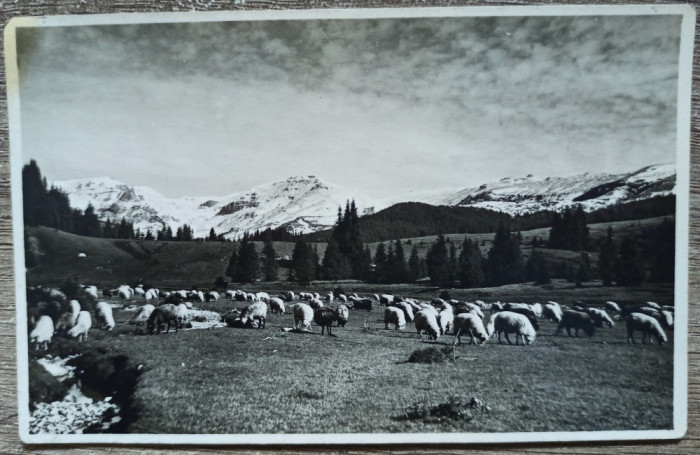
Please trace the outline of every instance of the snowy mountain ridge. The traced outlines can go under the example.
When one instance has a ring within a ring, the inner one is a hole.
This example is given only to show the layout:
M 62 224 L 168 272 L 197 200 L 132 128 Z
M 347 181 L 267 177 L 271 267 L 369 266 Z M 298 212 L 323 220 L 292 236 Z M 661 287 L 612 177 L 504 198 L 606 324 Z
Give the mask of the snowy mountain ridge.
M 409 193 L 400 200 L 377 201 L 357 190 L 339 187 L 315 176 L 297 176 L 222 197 L 193 197 L 169 198 L 146 186 L 130 186 L 117 180 L 106 177 L 53 182 L 68 194 L 71 206 L 83 210 L 91 203 L 102 221 L 127 219 L 143 232 L 156 232 L 168 225 L 174 230 L 186 223 L 193 229 L 195 237 L 207 236 L 211 228 L 229 238 L 236 238 L 246 231 L 262 230 L 282 226 L 297 233 L 308 233 L 330 228 L 336 222 L 338 206 L 344 207 L 347 200 L 355 200 L 360 215 L 372 213 L 399 202 L 421 202 L 437 205 L 484 208 L 516 215 L 523 215 L 545 210 L 561 211 L 580 204 L 587 212 L 615 204 L 671 194 L 675 192 L 675 164 L 652 165 L 627 174 L 585 174 L 573 176 L 538 179 L 530 175 L 526 177 L 507 177 L 498 181 L 457 190 L 433 191 L 426 193 Z

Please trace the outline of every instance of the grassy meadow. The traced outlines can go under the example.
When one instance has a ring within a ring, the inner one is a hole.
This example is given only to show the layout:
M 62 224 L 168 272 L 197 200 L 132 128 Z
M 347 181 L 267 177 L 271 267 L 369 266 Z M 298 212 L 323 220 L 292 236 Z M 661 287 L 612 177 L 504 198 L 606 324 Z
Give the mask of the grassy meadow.
M 382 307 L 375 307 L 371 312 L 351 310 L 348 325 L 333 330 L 334 337 L 320 336 L 320 328 L 312 324 L 313 332 L 306 334 L 281 331 L 293 325 L 292 314 L 269 315 L 266 329 L 241 329 L 225 327 L 187 330 L 148 336 L 145 327 L 125 323 L 135 313 L 115 309 L 116 328 L 110 332 L 93 329 L 86 345 L 104 352 L 125 353 L 132 365 L 144 365 L 132 400 L 138 415 L 127 430 L 132 433 L 245 433 L 521 432 L 667 429 L 672 427 L 673 365 L 673 341 L 663 345 L 628 345 L 623 322 L 611 328 L 598 329 L 594 337 L 569 338 L 565 333 L 555 337 L 556 323 L 542 322 L 535 342 L 529 346 L 499 344 L 496 339 L 479 346 L 468 345 L 468 336 L 453 350 L 453 335 L 445 335 L 434 341 L 417 337 L 410 322 L 402 332 L 384 328 Z M 411 352 L 433 346 L 445 354 L 445 362 L 430 364 L 408 363 Z M 519 295 L 518 301 L 531 301 L 546 290 L 533 286 L 519 285 L 519 289 L 501 290 Z M 245 304 L 224 299 L 217 302 L 196 304 L 198 308 L 222 312 Z M 639 293 L 639 299 L 659 298 L 665 291 L 648 289 Z M 560 283 L 559 295 L 564 295 L 568 284 Z M 145 304 L 138 299 L 124 304 Z

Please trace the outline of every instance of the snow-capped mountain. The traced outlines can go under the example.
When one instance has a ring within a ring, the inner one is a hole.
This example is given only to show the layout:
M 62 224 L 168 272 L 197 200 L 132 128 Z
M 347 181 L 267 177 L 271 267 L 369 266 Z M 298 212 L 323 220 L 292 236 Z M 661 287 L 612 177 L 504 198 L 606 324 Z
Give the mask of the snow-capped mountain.
M 484 208 L 516 215 L 528 214 L 544 210 L 559 211 L 580 204 L 585 211 L 592 211 L 618 203 L 646 199 L 656 196 L 675 194 L 675 164 L 660 164 L 646 167 L 628 174 L 585 174 L 566 177 L 550 177 L 539 180 L 531 175 L 519 178 L 506 177 L 497 182 L 488 183 L 460 190 L 436 191 L 430 193 L 416 194 L 411 197 L 412 201 L 440 205 Z
M 645 199 L 656 196 L 673 194 L 675 190 L 675 164 L 652 165 L 627 174 L 585 174 L 567 177 L 552 177 L 538 179 L 530 175 L 520 178 L 507 177 L 499 181 L 459 190 L 437 190 L 427 193 L 406 194 L 402 200 L 376 201 L 356 190 L 338 187 L 314 176 L 298 176 L 223 197 L 195 197 L 169 198 L 146 186 L 131 186 L 110 178 L 99 178 L 53 182 L 68 194 L 71 206 L 84 210 L 91 202 L 101 220 L 119 221 L 124 217 L 142 231 L 158 231 L 169 225 L 174 231 L 183 224 L 191 226 L 196 237 L 206 236 L 211 228 L 229 238 L 239 237 L 243 232 L 283 226 L 291 231 L 307 233 L 329 228 L 336 222 L 337 208 L 354 199 L 360 215 L 375 212 L 399 202 L 423 202 L 435 205 L 478 207 L 518 215 L 533 213 L 544 210 L 560 211 L 580 203 L 587 212 L 614 204 Z
M 155 232 L 168 225 L 174 230 L 184 224 L 190 225 L 198 237 L 207 235 L 211 228 L 229 238 L 234 238 L 247 231 L 285 226 L 291 231 L 306 233 L 329 228 L 336 222 L 338 206 L 344 207 L 347 200 L 355 200 L 360 215 L 380 209 L 375 201 L 358 191 L 338 187 L 313 176 L 296 176 L 286 180 L 256 187 L 250 190 L 220 198 L 212 197 L 195 197 L 169 198 L 146 186 L 131 186 L 110 178 L 96 178 L 53 182 L 68 194 L 71 206 L 83 210 L 91 203 L 101 220 L 119 221 L 123 217 L 134 223 L 134 227 L 144 232 L 148 230 Z

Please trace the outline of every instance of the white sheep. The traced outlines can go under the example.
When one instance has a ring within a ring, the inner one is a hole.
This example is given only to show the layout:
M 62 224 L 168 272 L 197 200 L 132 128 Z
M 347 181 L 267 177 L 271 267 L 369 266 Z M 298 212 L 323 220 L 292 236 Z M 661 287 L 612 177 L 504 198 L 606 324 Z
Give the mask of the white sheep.
M 484 303 L 486 302 L 479 300 L 477 300 L 473 303 L 479 306 L 482 311 L 490 310 L 491 305 Z
M 133 295 L 133 289 L 130 287 L 126 285 L 122 285 L 117 288 L 117 293 L 121 299 L 130 299 Z
M 287 301 L 290 302 L 294 300 L 295 300 L 296 297 L 294 292 L 292 291 L 288 291 L 285 293 Z
M 663 319 L 661 320 L 662 324 L 670 330 L 673 330 L 674 318 L 674 313 L 667 310 L 662 309 L 660 312 Z
M 541 318 L 543 317 L 543 308 L 541 304 L 539 303 L 536 303 L 529 305 L 530 308 L 534 313 L 536 317 Z
M 280 298 L 271 298 L 270 301 L 270 309 L 272 313 L 277 313 L 284 314 L 285 312 L 285 305 L 282 299 Z
M 436 319 L 438 317 L 439 313 L 439 311 L 433 306 L 429 304 L 425 303 L 421 303 L 420 305 L 421 309 L 419 311 L 427 310 L 428 311 L 433 313 Z
M 255 302 L 259 299 L 257 299 L 257 295 L 252 293 L 246 293 L 246 301 L 250 301 Z
M 87 294 L 91 296 L 95 299 L 98 299 L 98 294 L 97 287 L 93 285 L 94 286 L 83 286 L 83 291 Z
M 338 316 L 338 325 L 344 327 L 348 320 L 349 316 L 349 310 L 347 306 L 343 304 L 340 304 L 337 309 L 336 311 Z
M 628 337 L 628 343 L 635 343 L 633 335 L 635 331 L 642 331 L 642 343 L 645 344 L 647 335 L 651 343 L 651 336 L 654 335 L 660 345 L 667 341 L 666 335 L 657 320 L 650 316 L 640 313 L 631 313 L 625 317 L 625 319 Z
M 205 294 L 205 299 L 208 301 L 218 301 L 220 297 L 219 293 L 215 291 L 210 291 Z
M 146 291 L 145 296 L 146 300 L 157 300 L 159 297 L 159 293 L 157 289 L 151 288 Z
M 80 311 L 80 312 L 77 318 L 76 325 L 68 332 L 71 337 L 78 337 L 82 341 L 87 341 L 88 337 L 88 332 L 92 325 L 92 319 L 88 311 Z
M 75 325 L 78 315 L 81 310 L 81 308 L 80 303 L 76 300 L 73 300 L 69 301 L 69 306 L 73 325 Z
M 437 340 L 440 335 L 440 328 L 438 322 L 437 323 L 436 310 L 432 311 L 425 309 L 416 313 L 415 316 L 414 321 L 418 337 L 421 338 L 421 331 L 425 331 L 429 336 L 429 338 Z
M 115 324 L 113 316 L 111 307 L 105 302 L 98 302 L 95 308 L 97 321 L 102 323 L 103 327 L 110 331 L 114 328 Z
M 146 304 L 138 310 L 136 314 L 131 318 L 130 323 L 140 324 L 148 321 L 151 314 L 155 308 L 155 306 L 151 304 Z
M 653 308 L 659 310 L 661 309 L 661 307 L 658 303 L 654 302 L 646 302 L 645 305 L 647 307 Z
M 508 334 L 515 333 L 516 337 L 516 346 L 521 337 L 524 344 L 530 344 L 535 341 L 536 334 L 535 330 L 527 317 L 521 314 L 509 311 L 502 311 L 493 315 L 490 320 L 487 327 L 487 333 L 490 338 L 496 333 L 498 334 L 499 345 L 501 342 L 501 333 L 504 333 L 508 344 L 512 344 L 509 339 Z
M 405 318 L 407 322 L 411 322 L 414 320 L 414 316 L 413 307 L 409 304 L 405 302 L 397 302 L 399 303 L 395 303 L 392 305 L 402 310 L 405 314 Z
M 331 292 L 330 292 L 326 295 L 326 299 L 327 303 L 333 303 L 334 299 L 334 294 Z
M 471 339 L 470 344 L 476 344 L 476 337 L 483 343 L 488 339 L 488 334 L 480 317 L 474 313 L 468 312 L 470 313 L 462 313 L 457 315 L 454 319 L 454 331 L 455 335 L 454 344 L 461 344 L 461 335 L 469 333 Z
M 184 322 L 186 322 L 189 313 L 188 308 L 184 303 L 181 303 L 176 306 L 176 312 L 177 318 L 178 328 L 182 328 Z
M 314 310 L 308 304 L 302 303 L 298 303 L 293 306 L 293 312 L 295 323 L 296 328 L 305 330 L 309 332 L 314 315 Z
M 384 314 L 385 322 L 385 329 L 389 329 L 389 324 L 395 324 L 395 330 L 404 330 L 406 323 L 405 316 L 404 312 L 400 309 L 396 307 L 386 307 Z
M 52 337 L 54 333 L 54 324 L 52 318 L 46 315 L 42 315 L 39 319 L 36 325 L 30 334 L 30 343 L 35 343 L 35 349 L 38 350 L 40 345 L 44 344 L 44 350 L 48 350 L 48 346 L 51 342 Z
M 557 322 L 561 322 L 562 316 L 562 310 L 558 305 L 550 303 L 546 303 L 543 309 L 543 317 L 548 320 L 551 320 Z
M 313 298 L 309 300 L 309 304 L 313 310 L 315 310 L 324 307 L 324 305 L 322 301 L 319 299 Z
M 141 287 L 137 287 L 133 289 L 134 293 L 134 295 L 143 296 L 145 295 L 145 292 L 143 288 Z
M 227 298 L 232 299 L 234 299 L 236 294 L 236 291 L 231 290 L 227 290 L 225 294 Z
M 343 303 L 347 303 L 348 301 L 348 299 L 346 295 L 342 294 L 341 293 L 338 297 Z
M 483 319 L 485 317 L 484 314 L 481 309 L 478 305 L 472 303 L 466 302 L 466 306 L 470 309 L 470 311 L 476 314 L 481 318 Z
M 255 294 L 258 301 L 262 301 L 268 303 L 269 303 L 270 299 L 270 297 L 268 293 L 266 292 L 259 292 Z
M 598 327 L 602 327 L 602 324 L 605 323 L 610 327 L 614 327 L 614 323 L 605 310 L 597 308 L 589 308 L 586 310 Z
M 616 302 L 610 301 L 606 301 L 605 303 L 605 307 L 610 310 L 613 311 L 620 313 L 622 311 L 621 310 L 619 306 Z
M 454 321 L 454 313 L 449 309 L 444 309 L 439 312 L 438 317 L 438 324 L 440 329 L 440 333 L 443 335 L 447 333 L 447 331 L 451 329 Z
M 259 301 L 245 307 L 241 312 L 240 319 L 242 324 L 245 325 L 249 320 L 253 322 L 257 320 L 259 329 L 265 328 L 267 313 L 267 305 L 263 302 Z

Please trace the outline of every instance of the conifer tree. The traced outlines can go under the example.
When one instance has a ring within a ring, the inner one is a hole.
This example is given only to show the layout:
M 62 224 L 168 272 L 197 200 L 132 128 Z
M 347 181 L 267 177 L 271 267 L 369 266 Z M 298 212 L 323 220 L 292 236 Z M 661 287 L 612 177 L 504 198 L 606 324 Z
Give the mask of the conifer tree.
M 374 271 L 374 277 L 373 281 L 377 283 L 383 283 L 387 282 L 388 277 L 387 276 L 387 257 L 384 244 L 380 243 L 377 247 L 375 254 L 374 261 L 375 266 Z
M 212 227 L 206 240 L 209 241 L 216 241 L 217 239 L 217 235 L 213 227 Z
M 294 279 L 299 282 L 306 283 L 315 280 L 316 268 L 315 254 L 310 244 L 308 243 L 303 238 L 296 241 L 292 256 L 292 267 L 294 271 Z
M 238 277 L 237 272 L 238 259 L 237 248 L 234 247 L 226 269 L 225 271 L 225 275 L 232 279 Z
M 263 273 L 265 281 L 278 281 L 278 274 L 279 266 L 277 262 L 276 253 L 272 243 L 269 239 L 268 241 L 264 242 L 263 253 Z
M 337 243 L 332 237 L 328 242 L 324 255 L 323 261 L 322 262 L 323 278 L 327 280 L 337 280 L 346 278 L 347 268 L 347 263 L 341 253 Z
M 420 278 L 421 278 L 421 274 L 420 263 L 421 260 L 418 255 L 418 251 L 417 246 L 413 245 L 409 259 L 408 263 L 409 277 L 410 281 L 412 282 Z
M 458 260 L 458 278 L 462 286 L 469 288 L 479 287 L 483 285 L 484 280 L 483 265 L 483 257 L 480 249 L 476 241 L 465 238 Z
M 238 252 L 238 260 L 236 268 L 236 274 L 233 279 L 235 282 L 246 283 L 254 283 L 257 279 L 258 275 L 259 261 L 256 249 L 254 243 L 248 239 L 247 233 L 245 233 L 241 241 Z
M 487 279 L 490 284 L 496 286 L 507 284 L 522 282 L 525 278 L 525 269 L 521 254 L 517 236 L 512 235 L 510 229 L 502 222 L 498 228 L 494 238 L 493 244 L 487 255 L 486 264 Z
M 635 238 L 630 235 L 625 235 L 620 246 L 619 255 L 616 262 L 616 281 L 618 286 L 640 286 L 644 279 L 644 273 L 640 251 Z
M 611 286 L 615 278 L 615 265 L 616 247 L 614 241 L 613 230 L 610 225 L 607 230 L 606 237 L 600 248 L 598 266 L 599 274 L 604 286 Z
M 447 282 L 449 278 L 449 262 L 447 246 L 444 235 L 440 233 L 428 252 L 426 258 L 427 271 L 432 283 L 438 284 L 442 284 Z

